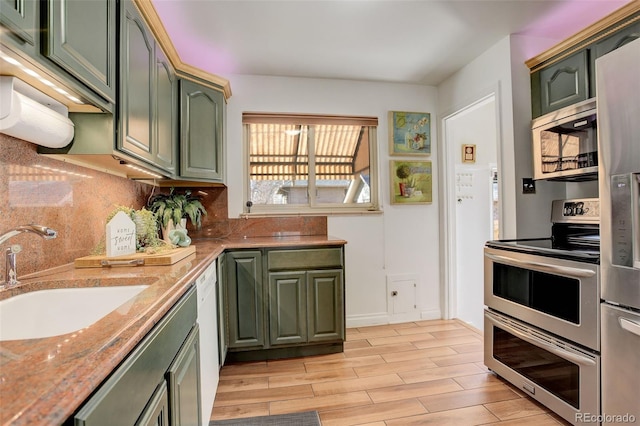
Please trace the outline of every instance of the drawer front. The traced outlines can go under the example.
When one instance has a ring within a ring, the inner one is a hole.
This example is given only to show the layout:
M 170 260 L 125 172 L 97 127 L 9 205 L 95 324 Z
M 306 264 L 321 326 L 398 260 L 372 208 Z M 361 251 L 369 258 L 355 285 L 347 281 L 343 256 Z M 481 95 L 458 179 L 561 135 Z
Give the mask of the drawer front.
M 303 249 L 281 250 L 270 250 L 268 253 L 268 266 L 269 270 L 313 269 L 322 268 L 343 268 L 343 263 L 342 248 L 319 248 L 317 249 Z

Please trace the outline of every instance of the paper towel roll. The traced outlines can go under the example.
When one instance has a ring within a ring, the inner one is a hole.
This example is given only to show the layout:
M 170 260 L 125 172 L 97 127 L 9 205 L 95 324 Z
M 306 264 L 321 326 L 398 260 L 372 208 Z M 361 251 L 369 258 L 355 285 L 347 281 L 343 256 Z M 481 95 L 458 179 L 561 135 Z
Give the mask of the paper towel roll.
M 69 144 L 74 136 L 74 123 L 66 117 L 23 95 L 12 90 L 9 94 L 3 92 L 2 111 L 0 118 L 0 132 L 27 141 L 50 148 L 60 148 Z

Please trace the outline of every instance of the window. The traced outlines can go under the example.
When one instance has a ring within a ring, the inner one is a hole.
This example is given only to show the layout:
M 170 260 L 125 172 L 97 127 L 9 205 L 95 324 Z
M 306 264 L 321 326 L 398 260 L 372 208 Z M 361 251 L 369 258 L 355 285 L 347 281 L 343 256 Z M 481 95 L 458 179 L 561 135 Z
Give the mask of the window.
M 248 155 L 247 192 L 246 200 L 251 202 L 250 211 L 254 213 L 323 213 L 378 210 L 376 163 L 376 141 L 377 117 L 353 117 L 285 114 L 243 113 L 244 137 Z

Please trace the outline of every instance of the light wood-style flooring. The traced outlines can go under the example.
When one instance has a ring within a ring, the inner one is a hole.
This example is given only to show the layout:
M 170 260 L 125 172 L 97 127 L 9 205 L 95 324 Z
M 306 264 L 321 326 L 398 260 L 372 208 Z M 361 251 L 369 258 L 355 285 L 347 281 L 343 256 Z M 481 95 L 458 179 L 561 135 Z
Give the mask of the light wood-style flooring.
M 435 320 L 348 329 L 344 353 L 284 360 L 232 364 L 222 367 L 219 387 L 211 416 L 212 420 L 270 415 L 313 410 L 318 410 L 323 425 L 449 425 L 456 426 L 479 425 L 524 426 L 568 425 L 565 421 L 493 374 L 483 364 L 482 334 L 459 320 Z

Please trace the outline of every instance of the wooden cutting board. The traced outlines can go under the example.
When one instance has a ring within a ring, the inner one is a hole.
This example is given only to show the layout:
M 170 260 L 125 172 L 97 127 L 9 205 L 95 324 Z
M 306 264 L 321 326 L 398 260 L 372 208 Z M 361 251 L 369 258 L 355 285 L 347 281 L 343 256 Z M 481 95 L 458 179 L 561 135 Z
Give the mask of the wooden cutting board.
M 97 255 L 87 256 L 75 259 L 74 264 L 75 268 L 90 268 L 99 267 L 122 266 L 140 266 L 147 265 L 152 266 L 171 265 L 179 261 L 196 252 L 195 246 L 191 246 L 172 249 L 155 254 L 137 253 L 129 255 L 113 257 L 108 257 L 105 255 Z

